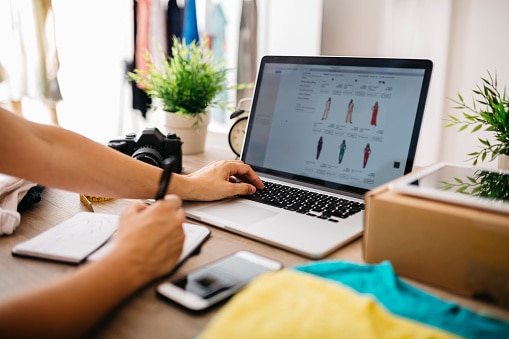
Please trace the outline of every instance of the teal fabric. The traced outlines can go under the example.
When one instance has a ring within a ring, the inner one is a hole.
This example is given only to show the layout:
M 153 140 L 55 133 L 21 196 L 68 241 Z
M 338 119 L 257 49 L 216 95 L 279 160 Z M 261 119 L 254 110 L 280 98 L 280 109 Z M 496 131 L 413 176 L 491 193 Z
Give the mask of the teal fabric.
M 321 261 L 297 266 L 294 269 L 338 282 L 348 286 L 360 293 L 372 295 L 393 314 L 417 321 L 449 332 L 465 338 L 509 338 L 509 322 L 504 321 L 480 315 L 455 303 L 444 301 L 405 282 L 397 277 L 390 262 L 386 261 L 376 265 L 364 265 L 339 261 Z

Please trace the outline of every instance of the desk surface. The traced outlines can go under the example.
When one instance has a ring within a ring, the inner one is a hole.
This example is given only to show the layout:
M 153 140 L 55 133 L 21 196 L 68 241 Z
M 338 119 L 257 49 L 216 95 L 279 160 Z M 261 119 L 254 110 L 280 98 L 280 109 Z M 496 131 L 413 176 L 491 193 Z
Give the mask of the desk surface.
M 28 239 L 86 209 L 80 202 L 78 194 L 54 189 L 46 189 L 43 193 L 43 200 L 29 211 L 23 213 L 21 224 L 13 235 L 0 237 L 0 300 L 10 294 L 54 280 L 76 269 L 76 266 L 11 256 L 11 249 L 15 244 Z M 140 338 L 148 335 L 152 338 L 191 338 L 198 335 L 218 309 L 216 308 L 204 313 L 196 314 L 190 313 L 157 297 L 155 291 L 155 286 L 165 278 L 152 283 L 136 293 L 113 311 L 98 328 L 94 337 L 99 338 Z M 212 235 L 204 244 L 199 254 L 190 258 L 173 274 L 172 278 L 179 277 L 195 268 L 239 250 L 249 250 L 281 261 L 286 268 L 309 261 L 309 259 L 211 227 Z M 183 157 L 185 172 L 190 172 L 214 160 L 235 158 L 229 149 L 226 136 L 209 132 L 206 152 L 198 155 L 187 155 Z M 417 286 L 448 300 L 454 301 L 478 311 L 509 319 L 509 312 L 492 306 L 479 303 L 414 281 L 409 281 Z M 359 263 L 363 263 L 361 238 L 338 250 L 324 259 L 340 259 Z M 95 212 L 120 214 L 130 202 L 129 200 L 113 200 L 94 204 Z

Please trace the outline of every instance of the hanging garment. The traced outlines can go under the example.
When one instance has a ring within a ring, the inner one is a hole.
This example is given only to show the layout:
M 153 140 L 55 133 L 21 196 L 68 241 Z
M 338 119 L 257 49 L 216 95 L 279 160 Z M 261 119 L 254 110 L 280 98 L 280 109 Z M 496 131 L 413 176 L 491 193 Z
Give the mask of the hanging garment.
M 190 44 L 194 41 L 199 42 L 199 36 L 197 23 L 196 8 L 196 4 L 195 0 L 187 0 L 184 12 L 184 17 L 182 33 L 182 38 L 186 40 L 186 44 Z
M 146 117 L 147 112 L 151 105 L 151 100 L 145 92 L 137 86 L 136 82 L 131 81 L 132 97 L 132 108 L 141 112 L 143 118 L 147 118 Z M 126 65 L 127 72 L 133 72 L 136 67 L 137 69 L 138 54 L 136 48 L 142 44 L 138 44 L 137 38 L 138 38 L 138 0 L 133 0 L 133 20 L 134 34 L 133 38 L 134 42 L 135 50 L 133 54 L 133 62 Z
M 221 4 L 214 4 L 210 11 L 210 13 L 207 22 L 207 33 L 210 39 L 210 47 L 216 60 L 220 60 L 224 59 L 225 47 L 225 27 L 227 22 Z M 226 115 L 224 109 L 219 107 L 211 107 L 212 119 L 221 123 L 226 123 Z M 227 102 L 227 91 L 223 90 L 217 97 L 218 101 Z
M 257 53 L 257 9 L 256 0 L 243 0 L 242 6 L 240 26 L 239 37 L 238 60 L 237 75 L 237 84 L 245 84 L 254 83 L 256 76 L 258 64 Z M 239 100 L 243 98 L 251 98 L 253 93 L 252 89 L 246 88 L 248 89 L 239 89 L 237 92 L 237 99 Z
M 225 43 L 225 29 L 227 22 L 226 18 L 223 11 L 221 4 L 214 4 L 210 12 L 210 15 L 207 21 L 207 33 L 211 38 L 211 46 L 210 46 L 216 60 L 224 59 Z
M 23 1 L 13 0 L 8 1 L 2 0 L 0 4 L 0 50 L 0 65 L 4 69 L 3 80 L 8 83 L 9 99 L 19 101 L 24 97 L 29 97 L 37 99 L 50 99 L 58 102 L 62 98 L 57 78 L 59 65 L 54 28 L 54 17 L 51 0 L 27 0 Z
M 161 0 L 136 0 L 133 2 L 134 20 L 134 44 L 135 48 L 133 61 L 133 65 L 128 65 L 128 71 L 132 72 L 136 69 L 144 71 L 148 71 L 148 61 L 146 58 L 147 53 L 151 55 L 151 60 L 156 67 L 159 67 L 166 56 L 167 44 L 166 15 L 167 11 L 166 5 L 162 5 Z M 133 108 L 141 111 L 143 117 L 145 118 L 147 112 L 151 105 L 152 101 L 144 91 L 143 86 L 138 83 L 132 82 L 132 86 Z
M 135 41 L 135 68 L 144 72 L 148 71 L 148 63 L 145 57 L 148 52 L 149 54 L 150 24 L 150 14 L 151 0 L 137 0 L 137 8 L 136 17 L 137 25 Z M 141 89 L 144 89 L 140 83 L 135 84 Z
M 171 50 L 173 43 L 173 37 L 182 38 L 183 13 L 184 11 L 179 7 L 176 0 L 168 0 L 167 17 L 167 55 L 172 57 Z
M 135 52 L 136 68 L 144 72 L 148 71 L 150 62 L 157 67 L 161 66 L 164 58 L 166 57 L 166 23 L 165 19 L 167 10 L 161 4 L 160 0 L 138 0 L 138 4 L 136 16 L 137 24 L 137 29 L 135 45 Z M 144 89 L 142 85 L 138 83 L 137 85 L 140 89 Z M 150 61 L 146 59 L 148 53 L 150 56 Z
M 152 59 L 153 64 L 158 68 L 162 66 L 162 63 L 167 56 L 166 52 L 167 48 L 167 27 L 166 29 L 167 4 L 162 2 L 162 0 L 151 0 L 150 7 L 149 34 L 149 40 L 148 49 Z

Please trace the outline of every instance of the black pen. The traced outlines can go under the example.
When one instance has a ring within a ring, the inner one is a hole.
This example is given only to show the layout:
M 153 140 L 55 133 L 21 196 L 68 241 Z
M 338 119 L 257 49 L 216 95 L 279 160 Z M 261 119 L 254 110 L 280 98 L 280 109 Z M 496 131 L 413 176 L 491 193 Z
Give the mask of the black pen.
M 164 198 L 166 194 L 167 188 L 168 188 L 172 172 L 173 164 L 176 158 L 172 157 L 168 157 L 170 158 L 165 159 L 163 165 L 164 163 L 164 167 L 163 172 L 160 181 L 158 191 L 156 195 L 155 200 L 159 200 Z

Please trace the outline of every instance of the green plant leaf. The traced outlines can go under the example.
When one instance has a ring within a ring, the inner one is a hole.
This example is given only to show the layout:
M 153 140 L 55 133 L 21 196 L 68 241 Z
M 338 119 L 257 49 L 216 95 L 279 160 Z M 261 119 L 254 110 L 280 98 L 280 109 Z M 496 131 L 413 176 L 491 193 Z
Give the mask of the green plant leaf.
M 206 110 L 212 105 L 220 101 L 215 99 L 222 91 L 226 90 L 226 80 L 227 70 L 223 60 L 215 60 L 212 52 L 209 48 L 194 41 L 189 45 L 183 40 L 173 37 L 172 58 L 166 58 L 162 50 L 160 51 L 163 62 L 160 68 L 155 67 L 150 56 L 148 56 L 148 70 L 144 71 L 137 69 L 127 75 L 134 81 L 143 85 L 147 94 L 152 98 L 161 98 L 163 109 L 185 115 L 198 115 Z
M 454 177 L 454 180 L 458 183 L 462 184 L 463 182 L 460 178 Z
M 456 105 L 454 109 L 462 110 L 461 117 L 449 114 L 446 127 L 459 126 L 458 132 L 467 131 L 471 125 L 470 133 L 476 133 L 482 131 L 486 131 L 492 133 L 497 143 L 492 143 L 486 138 L 477 138 L 482 146 L 481 152 L 472 152 L 467 154 L 476 166 L 479 161 L 483 162 L 487 159 L 493 160 L 495 156 L 503 152 L 509 153 L 509 102 L 506 88 L 501 92 L 498 88 L 496 72 L 493 76 L 488 70 L 488 77 L 481 77 L 481 85 L 476 85 L 472 91 L 473 95 L 471 106 L 466 104 L 463 97 L 460 93 L 457 94 L 458 100 L 456 101 L 452 100 Z
M 466 186 L 461 186 L 458 188 L 457 188 L 456 192 L 461 193 L 463 193 L 467 190 L 468 186 L 464 185 Z
M 458 131 L 460 132 L 468 128 L 468 124 L 464 124 L 466 125 L 461 126 Z
M 468 113 L 463 113 L 464 117 L 468 120 L 471 121 L 475 121 L 477 117 L 478 116 L 467 114 Z
M 452 115 L 448 115 L 448 118 L 454 122 L 458 122 L 459 120 L 456 116 Z
M 477 186 L 473 188 L 471 192 L 472 195 L 476 195 L 477 194 L 482 190 L 482 186 Z
M 490 146 L 489 140 L 485 139 L 478 138 L 479 142 L 484 145 L 488 147 Z
M 471 133 L 473 133 L 481 129 L 483 126 L 482 124 L 479 124 L 475 126 L 471 131 Z
M 477 182 L 478 181 L 474 178 L 470 176 L 467 176 L 467 178 L 471 183 L 476 184 Z

